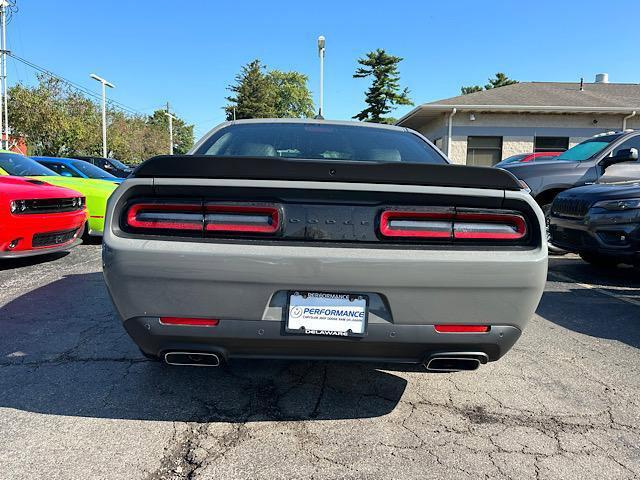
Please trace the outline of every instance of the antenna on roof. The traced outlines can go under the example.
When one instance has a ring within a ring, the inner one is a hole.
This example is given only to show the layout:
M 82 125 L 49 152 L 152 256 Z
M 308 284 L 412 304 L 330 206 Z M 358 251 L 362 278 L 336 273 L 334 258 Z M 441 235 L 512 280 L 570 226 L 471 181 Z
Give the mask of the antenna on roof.
M 584 82 L 583 77 L 581 77 L 580 82 L 580 91 L 584 91 Z

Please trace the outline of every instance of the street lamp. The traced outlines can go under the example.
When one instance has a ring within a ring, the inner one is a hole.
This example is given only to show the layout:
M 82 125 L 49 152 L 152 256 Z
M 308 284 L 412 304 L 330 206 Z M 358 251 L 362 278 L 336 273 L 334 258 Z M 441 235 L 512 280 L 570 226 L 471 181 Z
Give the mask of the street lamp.
M 318 38 L 317 42 L 318 46 L 318 50 L 320 61 L 320 78 L 319 101 L 319 109 L 318 118 L 323 119 L 323 94 L 324 72 L 324 66 L 325 44 L 325 37 L 321 35 Z
M 107 140 L 106 131 L 107 127 L 106 120 L 106 87 L 115 88 L 115 86 L 106 80 L 92 73 L 90 74 L 90 78 L 94 79 L 102 84 L 102 135 L 103 153 L 103 157 L 107 158 Z

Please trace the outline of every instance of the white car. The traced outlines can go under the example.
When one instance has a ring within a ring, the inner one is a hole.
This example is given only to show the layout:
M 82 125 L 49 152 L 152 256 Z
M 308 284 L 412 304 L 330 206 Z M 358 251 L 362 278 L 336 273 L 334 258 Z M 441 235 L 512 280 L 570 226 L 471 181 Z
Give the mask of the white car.
M 145 355 L 171 364 L 212 366 L 238 357 L 357 360 L 422 363 L 432 371 L 470 370 L 501 357 L 517 341 L 539 302 L 547 275 L 547 252 L 542 211 L 511 174 L 499 169 L 450 165 L 447 159 L 421 135 L 403 128 L 373 124 L 316 120 L 258 120 L 227 122 L 210 131 L 188 155 L 151 158 L 126 179 L 109 200 L 103 244 L 104 274 L 108 288 L 126 329 Z

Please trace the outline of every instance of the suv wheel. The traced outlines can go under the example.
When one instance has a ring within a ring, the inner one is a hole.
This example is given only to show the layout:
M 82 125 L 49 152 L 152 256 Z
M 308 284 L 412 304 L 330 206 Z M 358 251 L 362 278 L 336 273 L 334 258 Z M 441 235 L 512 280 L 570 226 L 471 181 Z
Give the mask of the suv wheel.
M 549 230 L 550 222 L 551 207 L 551 203 L 547 203 L 549 204 L 542 205 L 541 208 L 545 217 L 545 224 L 548 247 L 549 253 L 553 255 L 565 255 L 568 253 L 567 251 L 555 246 L 551 242 L 550 234 Z
M 596 253 L 580 253 L 579 255 L 583 260 L 592 265 L 601 268 L 615 268 L 621 262 L 615 257 L 606 256 L 600 255 Z

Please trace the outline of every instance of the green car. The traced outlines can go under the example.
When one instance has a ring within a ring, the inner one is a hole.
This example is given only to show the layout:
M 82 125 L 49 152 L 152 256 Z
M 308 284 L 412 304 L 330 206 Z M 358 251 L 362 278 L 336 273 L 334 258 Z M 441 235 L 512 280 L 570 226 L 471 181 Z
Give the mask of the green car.
M 31 177 L 57 186 L 64 187 L 77 191 L 86 197 L 88 235 L 101 236 L 104 230 L 104 219 L 107 200 L 118 185 L 112 181 L 61 176 L 28 157 L 4 150 L 0 150 L 0 175 L 7 175 L 27 177 Z

